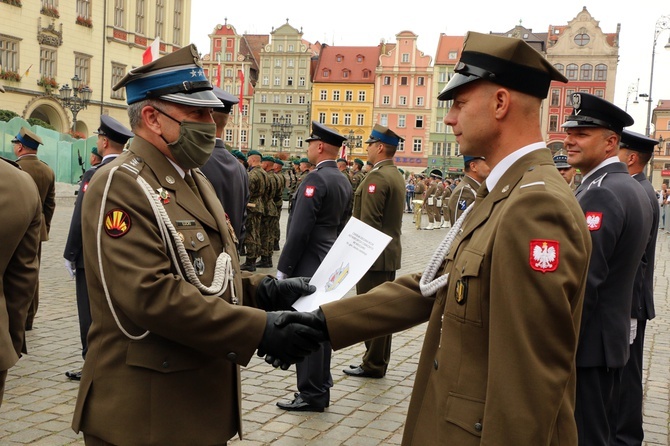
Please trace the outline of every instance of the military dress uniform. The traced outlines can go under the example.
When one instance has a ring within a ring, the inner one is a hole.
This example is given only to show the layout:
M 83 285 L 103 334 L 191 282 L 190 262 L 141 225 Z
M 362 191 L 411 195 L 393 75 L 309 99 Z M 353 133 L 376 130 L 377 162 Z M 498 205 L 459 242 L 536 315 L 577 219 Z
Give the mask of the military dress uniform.
M 53 170 L 44 162 L 38 159 L 37 154 L 30 154 L 19 157 L 16 162 L 26 172 L 32 177 L 38 188 L 42 205 L 42 212 L 43 218 L 40 236 L 42 242 L 48 241 L 51 222 L 56 207 L 55 198 L 55 175 Z M 11 141 L 14 143 L 20 143 L 36 151 L 42 140 L 33 133 L 22 127 L 21 132 Z M 39 277 L 38 279 L 33 301 L 29 309 L 26 321 L 26 329 L 32 329 L 33 323 L 39 304 Z M 41 262 L 41 242 L 38 253 L 38 262 Z
M 455 187 L 450 196 L 448 205 L 449 211 L 449 220 L 452 226 L 469 205 L 475 201 L 476 194 L 480 184 L 470 176 L 465 175 L 460 183 Z
M 424 229 L 434 229 L 437 215 L 438 215 L 436 198 L 437 192 L 437 182 L 434 178 L 431 184 L 427 188 L 425 194 L 424 205 L 428 219 L 429 225 Z M 439 218 L 438 220 L 437 220 L 439 225 Z
M 366 293 L 376 286 L 395 279 L 396 272 L 401 266 L 402 247 L 401 242 L 401 232 L 405 190 L 403 178 L 398 174 L 398 170 L 391 159 L 377 162 L 372 170 L 368 173 L 355 194 L 353 216 L 365 223 L 391 237 L 391 241 L 382 252 L 356 286 L 357 295 Z M 392 335 L 388 335 L 365 341 L 366 350 L 360 367 L 365 374 L 375 377 L 382 377 L 386 374 L 390 359 L 392 339 Z
M 352 199 L 351 186 L 338 170 L 335 159 L 320 162 L 310 174 L 305 176 L 295 194 L 295 202 L 289 214 L 286 233 L 286 240 L 276 269 L 290 277 L 311 277 L 323 260 L 345 225 L 347 208 Z M 302 400 L 313 406 L 322 410 L 329 405 L 331 388 L 333 384 L 330 368 L 332 348 L 326 341 L 318 351 L 308 356 L 303 362 L 296 364 L 298 392 Z M 323 133 L 324 137 L 330 137 L 331 130 L 314 122 L 312 138 Z
M 443 191 L 441 201 L 441 208 L 443 221 L 441 227 L 445 228 L 449 227 L 450 220 L 449 215 L 449 204 L 450 198 L 452 194 L 452 190 L 447 183 L 443 187 Z
M 413 200 L 414 208 L 414 222 L 417 229 L 421 229 L 423 208 L 424 200 L 423 198 L 426 191 L 426 186 L 422 178 L 416 183 L 414 195 L 416 197 L 420 197 L 420 199 Z
M 256 263 L 256 267 L 270 268 L 273 266 L 272 259 L 274 241 L 273 236 L 273 227 L 274 221 L 278 220 L 279 216 L 276 206 L 275 197 L 279 189 L 279 185 L 276 177 L 272 171 L 268 171 L 263 169 L 266 175 L 265 187 L 263 191 L 263 213 L 261 217 L 259 232 L 260 252 L 260 261 Z M 274 164 L 274 158 L 270 157 L 263 157 L 264 162 L 270 161 Z
M 613 396 L 618 394 L 622 370 L 629 358 L 629 342 L 634 281 L 637 267 L 642 259 L 650 234 L 652 222 L 652 210 L 643 187 L 629 175 L 627 168 L 615 155 L 605 159 L 586 174 L 575 195 L 584 213 L 593 243 L 593 251 L 590 261 L 576 361 L 578 381 L 575 412 L 580 444 L 609 445 L 611 430 L 611 412 L 615 403 Z M 575 93 L 572 97 L 574 109 L 562 127 L 567 128 L 595 127 L 610 130 L 620 135 L 624 127 L 633 124 L 633 119 L 627 113 L 605 100 L 586 93 Z
M 274 198 L 273 199 L 277 212 L 277 216 L 271 219 L 271 241 L 272 251 L 279 251 L 279 241 L 281 236 L 280 223 L 281 212 L 283 207 L 283 194 L 286 187 L 286 178 L 281 170 L 272 172 L 277 185 Z M 283 166 L 283 161 L 277 159 L 274 163 Z
M 25 322 L 34 294 L 39 272 L 39 263 L 37 255 L 41 237 L 42 219 L 42 205 L 37 187 L 29 175 L 21 170 L 16 163 L 0 158 L 0 209 L 4 210 L 3 222 L 0 226 L 0 239 L 2 243 L 0 247 L 0 407 L 2 402 L 7 371 L 17 362 L 22 353 L 26 353 L 25 338 Z
M 332 346 L 337 350 L 363 340 L 380 336 L 428 321 L 403 437 L 402 445 L 443 445 L 466 446 L 485 444 L 505 446 L 546 444 L 571 446 L 577 444 L 574 423 L 574 353 L 578 335 L 587 264 L 591 244 L 581 210 L 565 182 L 555 169 L 549 149 L 541 149 L 528 153 L 513 164 L 502 176 L 492 191 L 483 190 L 479 203 L 470 214 L 439 270 L 440 275 L 449 273 L 449 283 L 435 295 L 424 297 L 419 288 L 420 275 L 408 275 L 377 287 L 366 294 L 322 306 Z M 552 247 L 557 257 L 545 257 Z M 537 259 L 530 255 L 536 248 L 540 250 Z M 551 360 L 545 361 L 546 351 L 552 351 Z
M 245 224 L 247 216 L 247 204 L 250 199 L 248 175 L 244 167 L 227 149 L 223 140 L 217 137 L 214 151 L 209 160 L 201 169 L 212 185 L 226 213 L 234 230 L 238 246 L 245 242 Z

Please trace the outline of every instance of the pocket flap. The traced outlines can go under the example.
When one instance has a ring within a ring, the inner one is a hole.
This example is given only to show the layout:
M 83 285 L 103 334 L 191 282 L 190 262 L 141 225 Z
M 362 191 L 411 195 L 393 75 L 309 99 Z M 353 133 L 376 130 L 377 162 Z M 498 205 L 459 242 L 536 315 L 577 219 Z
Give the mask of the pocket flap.
M 484 413 L 485 402 L 486 401 L 450 392 L 447 401 L 445 420 L 460 427 L 475 436 L 481 437 L 483 426 L 482 422 Z
M 128 345 L 126 360 L 126 365 L 145 368 L 162 373 L 170 373 L 195 369 L 203 366 L 209 360 L 206 356 L 198 352 L 176 344 L 167 345 L 153 342 L 132 342 Z

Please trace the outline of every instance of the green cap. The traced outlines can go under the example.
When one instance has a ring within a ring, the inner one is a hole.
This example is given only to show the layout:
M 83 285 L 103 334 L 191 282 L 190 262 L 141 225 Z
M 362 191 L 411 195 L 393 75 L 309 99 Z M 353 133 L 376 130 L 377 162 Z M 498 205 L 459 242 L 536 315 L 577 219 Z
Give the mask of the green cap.
M 91 150 L 91 154 L 92 154 L 98 157 L 102 158 L 102 155 L 100 155 L 97 149 L 97 147 L 93 147 Z
M 360 159 L 356 158 L 355 160 L 354 158 L 354 163 L 358 164 L 362 167 L 364 164 L 364 162 Z
M 270 156 L 262 156 L 262 161 L 266 161 L 273 162 L 274 164 L 275 160 L 274 157 Z
M 253 155 L 256 155 L 262 158 L 262 153 L 256 150 L 251 150 L 247 152 L 247 157 L 249 157 Z
M 274 160 L 275 165 L 276 164 L 280 164 L 278 165 L 284 166 L 284 162 L 280 159 L 279 160 L 278 158 Z
M 306 163 L 310 164 L 309 160 L 307 159 L 309 158 L 304 157 L 299 160 L 299 163 Z

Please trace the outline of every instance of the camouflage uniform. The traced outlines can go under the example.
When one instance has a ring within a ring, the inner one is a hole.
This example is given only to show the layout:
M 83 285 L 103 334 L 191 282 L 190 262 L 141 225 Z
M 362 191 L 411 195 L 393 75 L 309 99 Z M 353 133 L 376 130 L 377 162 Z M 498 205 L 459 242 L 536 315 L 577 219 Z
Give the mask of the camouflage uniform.
M 248 205 L 248 214 L 246 224 L 247 231 L 245 241 L 246 252 L 247 258 L 245 264 L 250 266 L 252 262 L 255 269 L 255 260 L 261 253 L 260 235 L 261 219 L 264 212 L 264 196 L 267 185 L 267 175 L 260 165 L 249 169 L 249 183 L 250 199 Z
M 280 229 L 280 218 L 283 205 L 283 193 L 286 186 L 286 178 L 283 172 L 273 172 L 275 178 L 277 183 L 277 189 L 275 193 L 274 200 L 277 211 L 277 217 L 271 221 L 271 228 L 272 250 L 279 251 Z
M 265 171 L 266 177 L 266 186 L 263 192 L 263 210 L 259 232 L 260 238 L 260 249 L 261 261 L 256 264 L 257 267 L 267 268 L 272 267 L 273 239 L 272 230 L 272 222 L 278 219 L 278 214 L 274 198 L 278 189 L 278 182 L 273 172 Z

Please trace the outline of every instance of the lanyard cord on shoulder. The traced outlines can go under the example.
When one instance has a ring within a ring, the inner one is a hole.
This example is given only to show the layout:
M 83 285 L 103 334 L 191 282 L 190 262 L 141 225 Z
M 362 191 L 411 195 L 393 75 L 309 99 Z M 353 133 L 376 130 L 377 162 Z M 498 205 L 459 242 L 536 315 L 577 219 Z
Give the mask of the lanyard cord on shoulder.
M 198 278 L 187 252 L 162 203 L 146 181 L 138 175 L 135 179 L 141 187 L 151 206 L 157 221 L 164 247 L 170 254 L 173 264 L 177 266 L 177 273 L 180 277 L 185 278 L 180 269 L 183 268 L 187 281 L 193 285 L 204 295 L 222 296 L 230 284 L 231 287 L 232 303 L 237 305 L 238 301 L 235 295 L 235 290 L 233 282 L 234 272 L 230 255 L 224 251 L 219 254 L 215 266 L 214 278 L 210 287 L 203 285 Z M 102 260 L 101 238 L 104 221 L 104 212 L 110 187 L 113 177 L 120 166 L 115 166 L 111 170 L 104 189 L 100 209 L 97 231 L 97 238 L 98 264 L 102 285 L 109 308 L 119 329 L 129 338 L 133 340 L 141 340 L 149 334 L 148 330 L 140 336 L 132 335 L 123 328 L 114 308 L 106 281 Z M 168 240 L 168 236 L 175 245 Z
M 436 294 L 438 290 L 444 287 L 448 281 L 449 273 L 445 274 L 435 279 L 435 277 L 446 256 L 448 255 L 454 240 L 459 232 L 467 215 L 468 215 L 475 203 L 471 203 L 451 228 L 434 253 L 420 279 L 420 289 L 423 296 L 428 297 Z

